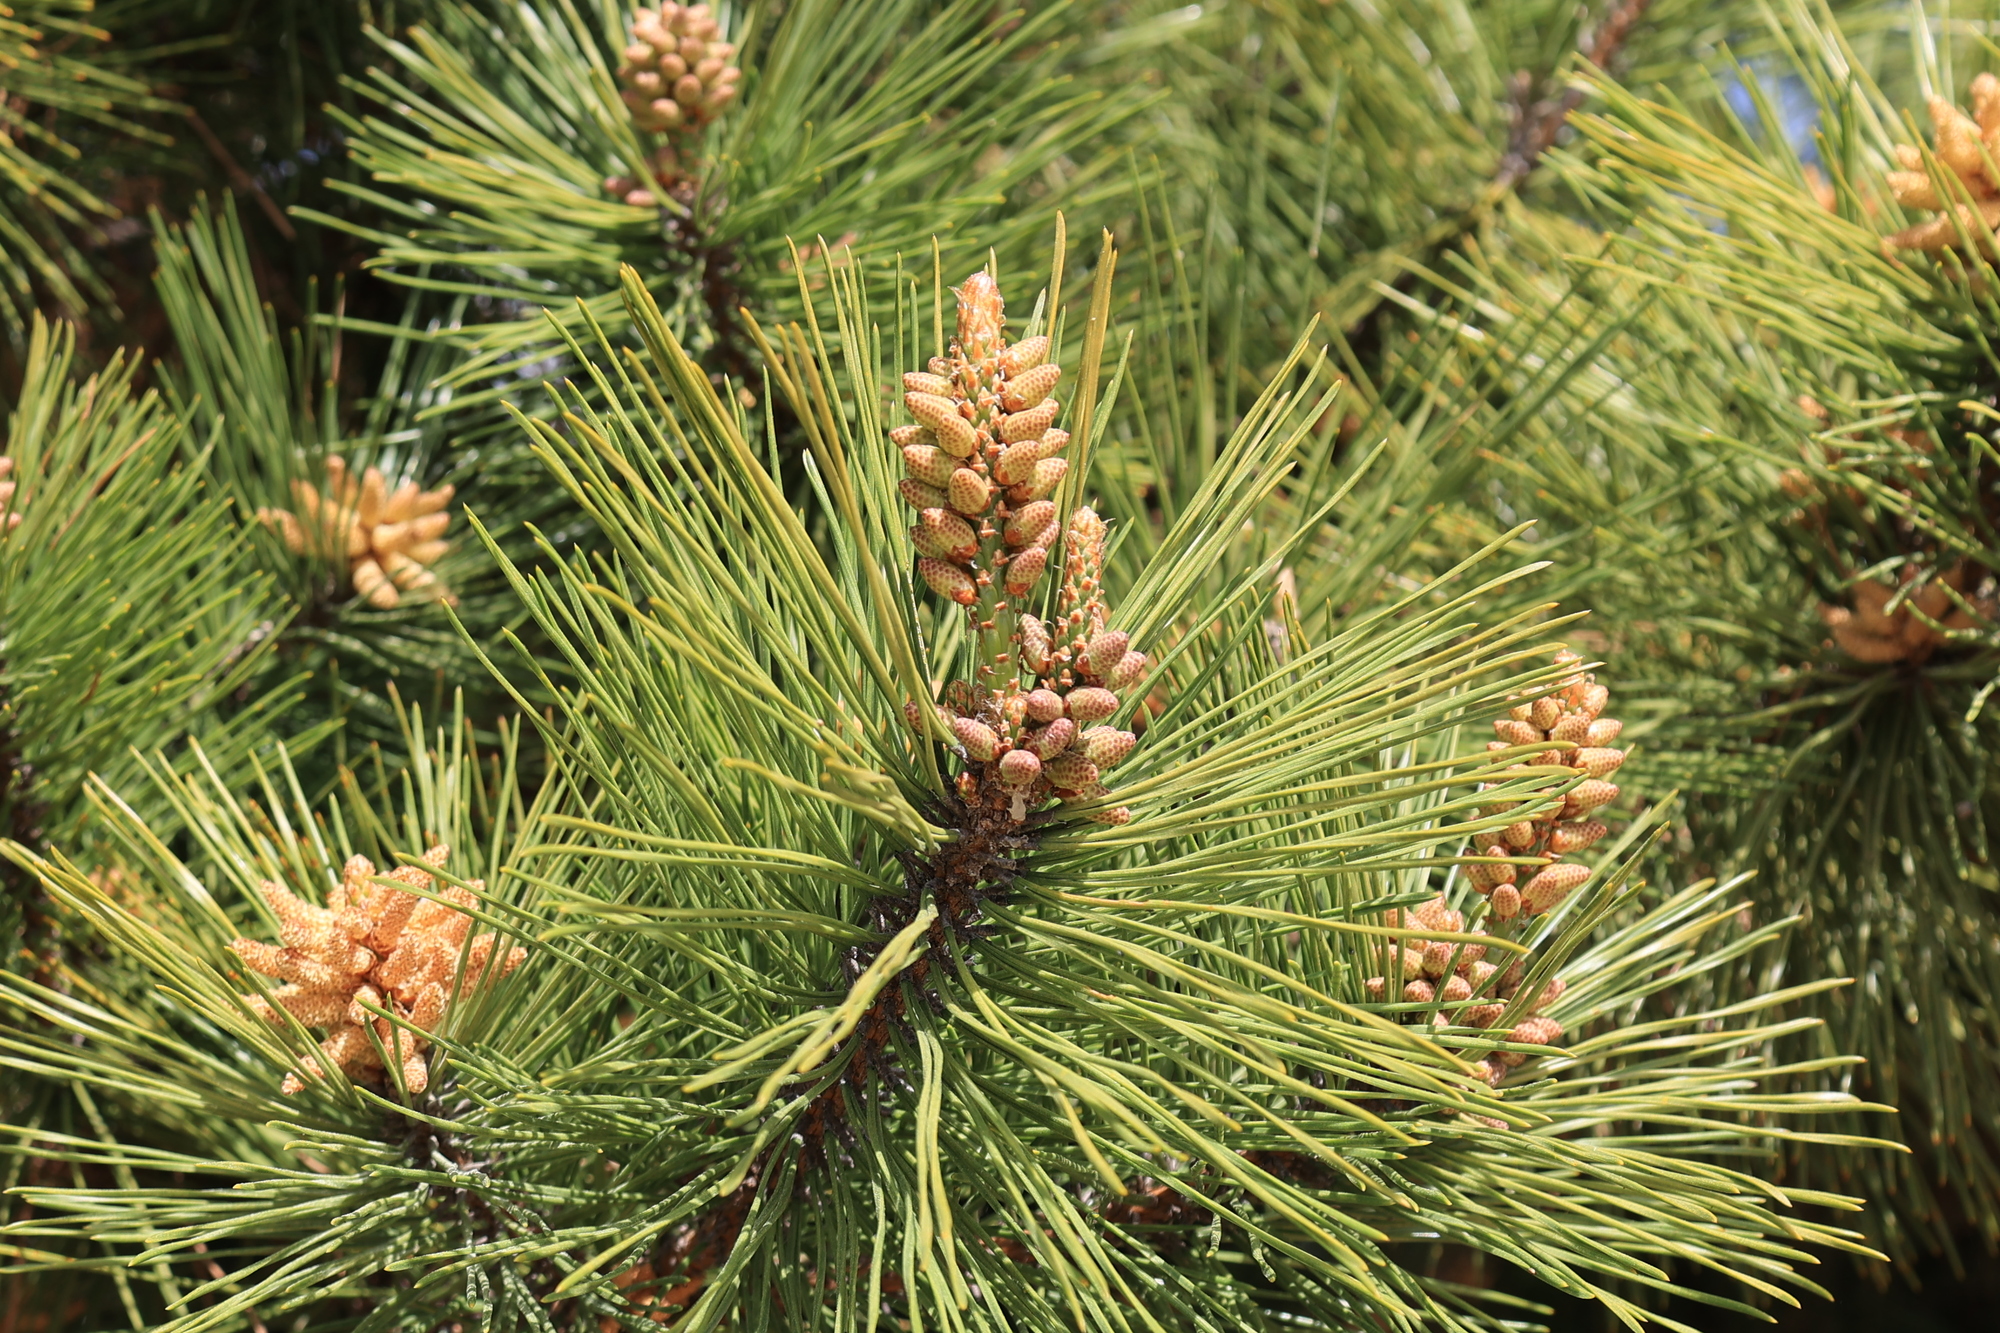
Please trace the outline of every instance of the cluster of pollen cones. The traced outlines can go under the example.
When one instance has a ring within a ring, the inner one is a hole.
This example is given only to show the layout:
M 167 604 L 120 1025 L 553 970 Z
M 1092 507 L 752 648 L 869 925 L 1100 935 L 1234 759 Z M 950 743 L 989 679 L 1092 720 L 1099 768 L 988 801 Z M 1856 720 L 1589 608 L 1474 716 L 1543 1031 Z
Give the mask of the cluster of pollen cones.
M 430 891 L 450 852 L 442 845 L 426 850 L 419 865 L 399 867 L 378 883 L 375 866 L 364 856 L 350 858 L 325 907 L 309 904 L 276 882 L 263 882 L 261 892 L 280 923 L 280 945 L 238 937 L 229 947 L 248 968 L 284 983 L 269 994 L 245 996 L 246 1002 L 265 1019 L 281 1026 L 287 1013 L 304 1026 L 328 1030 L 320 1046 L 321 1056 L 355 1082 L 374 1082 L 385 1073 L 385 1055 L 399 1066 L 404 1087 L 414 1096 L 429 1087 L 428 1039 L 459 989 L 508 975 L 526 956 L 519 945 L 494 958 L 499 939 L 489 932 L 466 943 L 477 898 L 470 888 L 451 886 L 440 892 L 441 901 L 408 890 Z M 326 1073 L 318 1060 L 309 1058 L 282 1082 L 288 1096 Z
M 1492 916 L 1501 921 L 1550 912 L 1589 878 L 1589 868 L 1560 859 L 1588 848 L 1606 835 L 1607 826 L 1589 816 L 1618 797 L 1619 787 L 1605 779 L 1624 762 L 1624 751 L 1611 747 L 1622 731 L 1622 722 L 1601 716 L 1610 692 L 1590 674 L 1578 672 L 1561 683 L 1555 692 L 1512 707 L 1509 716 L 1493 724 L 1498 739 L 1488 743 L 1488 751 L 1505 751 L 1526 746 L 1557 746 L 1529 757 L 1530 766 L 1569 769 L 1583 776 L 1556 807 L 1477 836 L 1474 846 L 1482 857 L 1540 859 L 1546 863 L 1523 878 L 1524 868 L 1511 861 L 1474 864 L 1467 868 L 1467 877 L 1477 891 L 1488 898 Z M 1506 801 L 1483 807 L 1482 814 L 1491 818 L 1520 811 L 1527 801 Z M 1562 652 L 1555 659 L 1566 666 L 1580 660 L 1574 653 Z
M 1486 960 L 1486 944 L 1425 938 L 1425 932 L 1443 935 L 1484 935 L 1480 929 L 1467 932 L 1465 914 L 1450 908 L 1441 896 L 1407 911 L 1391 909 L 1386 924 L 1411 929 L 1413 935 L 1393 941 L 1387 955 L 1391 965 L 1400 967 L 1400 999 L 1411 1004 L 1437 1005 L 1437 1021 L 1489 1028 L 1498 1023 L 1517 997 L 1528 970 L 1527 960 L 1518 958 L 1504 968 Z M 1566 983 L 1552 977 L 1533 995 L 1527 1007 L 1528 1015 L 1504 1034 L 1508 1043 L 1553 1046 L 1562 1041 L 1563 1027 L 1541 1012 L 1562 997 Z M 1509 1069 L 1528 1059 L 1523 1051 L 1494 1051 L 1482 1059 L 1488 1082 L 1497 1087 Z M 1368 977 L 1365 987 L 1372 1000 L 1391 1000 L 1388 976 Z
M 1605 837 L 1609 829 L 1592 815 L 1617 797 L 1619 788 L 1605 779 L 1622 765 L 1626 754 L 1610 745 L 1622 732 L 1621 722 L 1602 716 L 1610 692 L 1589 673 L 1575 670 L 1550 692 L 1515 704 L 1495 728 L 1489 752 L 1519 752 L 1530 747 L 1549 747 L 1527 755 L 1529 763 L 1508 765 L 1501 773 L 1567 770 L 1550 776 L 1550 795 L 1491 803 L 1480 810 L 1484 819 L 1519 818 L 1474 836 L 1474 851 L 1483 859 L 1466 865 L 1466 879 L 1487 902 L 1482 926 L 1469 929 L 1466 915 L 1439 896 L 1415 908 L 1389 911 L 1385 924 L 1410 934 L 1391 937 L 1382 953 L 1383 974 L 1366 979 L 1365 988 L 1371 1000 L 1425 1006 L 1432 1022 L 1492 1029 L 1511 1011 L 1522 1016 L 1503 1035 L 1509 1044 L 1555 1047 L 1565 1035 L 1561 1024 L 1543 1012 L 1564 994 L 1565 982 L 1552 977 L 1521 999 L 1530 963 L 1522 956 L 1503 967 L 1488 960 L 1488 939 L 1511 934 L 1530 919 L 1553 910 L 1590 878 L 1590 867 L 1561 859 L 1582 852 Z M 1529 1058 L 1525 1051 L 1493 1051 L 1481 1060 L 1486 1080 L 1497 1089 L 1511 1069 Z M 1573 667 L 1582 660 L 1567 650 L 1556 655 L 1558 666 Z
M 958 288 L 958 326 L 951 353 L 904 377 L 905 405 L 914 423 L 890 432 L 906 466 L 899 492 L 918 515 L 910 536 L 918 552 L 917 571 L 932 592 L 966 609 L 972 633 L 991 648 L 975 682 L 953 682 L 934 711 L 969 765 L 959 778 L 960 793 L 970 802 L 999 797 L 1021 818 L 1051 797 L 1070 802 L 1099 802 L 1108 794 L 1101 775 L 1132 752 L 1135 734 L 1106 725 L 1151 666 L 1126 633 L 1111 628 L 1101 582 L 1108 529 L 1091 508 L 1077 507 L 1063 523 L 1053 496 L 1066 475 L 1068 434 L 1054 425 L 1061 406 L 1052 393 L 1061 376 L 1046 335 L 1007 342 L 1002 298 L 992 277 L 981 271 Z M 1063 577 L 1054 616 L 1046 620 L 1025 608 L 1053 564 L 1060 541 Z M 1110 823 L 1124 823 L 1130 810 L 1098 807 L 1091 817 Z M 910 704 L 911 723 L 922 730 L 922 710 Z
M 1840 649 L 1857 661 L 1870 664 L 1921 663 L 1949 641 L 1954 632 L 1973 630 L 1995 609 L 1989 604 L 1975 603 L 1966 596 L 1972 568 L 1962 560 L 1913 591 L 1905 591 L 1915 580 L 1914 569 L 1900 586 L 1873 579 L 1856 583 L 1851 592 L 1853 608 L 1823 604 L 1820 614 Z
M 1991 236 L 2000 222 L 2000 79 L 1983 72 L 1971 82 L 1974 113 L 1969 117 L 1945 98 L 1932 95 L 1927 104 L 1934 126 L 1934 157 L 1951 174 L 1942 182 L 1927 169 L 1922 152 L 1912 145 L 1898 144 L 1893 148 L 1901 170 L 1887 173 L 1886 181 L 1896 202 L 1907 208 L 1929 210 L 1936 215 L 1887 238 L 1890 247 L 1935 253 L 1960 246 L 1968 239 L 1991 256 L 1994 252 Z
M 735 46 L 719 39 L 720 26 L 707 4 L 682 5 L 669 1 L 655 9 L 642 7 L 633 12 L 631 39 L 616 74 L 623 99 L 638 129 L 666 135 L 669 142 L 655 153 L 651 166 L 657 184 L 672 187 L 685 176 L 684 152 L 693 136 L 718 116 L 737 94 L 742 71 L 731 62 Z M 645 207 L 659 203 L 651 184 L 623 175 L 606 178 L 605 189 L 628 204 Z
M 295 509 L 259 508 L 257 518 L 278 533 L 292 553 L 345 563 L 352 589 L 377 609 L 398 607 L 404 595 L 453 602 L 452 596 L 428 568 L 451 548 L 443 536 L 452 516 L 445 510 L 454 493 L 450 484 L 430 491 L 409 480 L 391 492 L 383 472 L 371 466 L 357 479 L 340 456 L 329 456 L 325 461 L 326 482 L 319 488 L 300 478 L 291 483 Z
M 1989 628 L 2000 606 L 1988 580 L 1971 564 L 1961 559 L 1927 578 L 1917 566 L 1905 566 L 1894 581 L 1868 578 L 1854 583 L 1849 593 L 1852 607 L 1821 603 L 1818 611 L 1836 646 L 1853 660 L 1870 665 L 1921 664 L 1963 632 Z M 1828 509 L 1820 483 L 1804 469 L 1794 468 L 1783 471 L 1778 482 L 1787 493 L 1808 502 L 1794 517 L 1828 537 Z M 1882 432 L 1926 456 L 1936 453 L 1936 440 L 1927 430 L 1888 429 Z M 1796 399 L 1802 412 L 1823 430 L 1834 420 L 1831 410 L 1808 394 Z M 1817 446 L 1810 437 L 1801 450 L 1804 461 L 1812 465 L 1816 449 L 1829 465 L 1840 457 L 1834 445 Z M 1851 485 L 1843 487 L 1848 504 L 1858 509 L 1866 503 L 1863 491 Z

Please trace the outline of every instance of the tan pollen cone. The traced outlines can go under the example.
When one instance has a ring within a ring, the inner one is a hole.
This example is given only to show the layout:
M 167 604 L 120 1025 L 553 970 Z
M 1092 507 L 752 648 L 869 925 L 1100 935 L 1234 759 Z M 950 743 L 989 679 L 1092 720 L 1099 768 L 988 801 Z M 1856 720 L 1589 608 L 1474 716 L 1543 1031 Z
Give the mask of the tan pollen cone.
M 390 1052 L 411 1095 L 428 1088 L 427 1038 L 451 1003 L 462 955 L 467 986 L 506 976 L 526 957 L 518 945 L 495 961 L 498 936 L 488 933 L 465 944 L 477 898 L 469 888 L 453 886 L 442 891 L 443 902 L 375 882 L 376 868 L 366 857 L 354 856 L 343 867 L 343 877 L 323 908 L 306 902 L 276 882 L 266 881 L 260 891 L 281 925 L 279 945 L 238 937 L 229 947 L 252 970 L 285 983 L 265 997 L 245 996 L 252 1008 L 271 1023 L 282 1025 L 286 1012 L 305 1026 L 328 1030 L 320 1045 L 321 1057 L 356 1082 L 374 1081 L 385 1072 L 380 1052 Z M 385 878 L 408 889 L 430 892 L 450 850 L 442 845 L 427 850 L 419 865 L 399 867 Z M 289 1096 L 326 1073 L 319 1060 L 308 1058 L 284 1079 L 282 1091 Z M 410 1026 L 404 1029 L 376 1010 L 394 1014 Z
M 259 508 L 257 518 L 278 533 L 292 553 L 345 562 L 352 589 L 372 605 L 384 610 L 397 607 L 406 595 L 454 604 L 456 600 L 428 567 L 451 549 L 443 537 L 452 516 L 446 511 L 455 491 L 450 485 L 426 491 L 410 480 L 391 492 L 382 471 L 372 466 L 355 479 L 343 458 L 331 455 L 326 461 L 327 482 L 317 489 L 303 479 L 292 482 L 294 509 Z

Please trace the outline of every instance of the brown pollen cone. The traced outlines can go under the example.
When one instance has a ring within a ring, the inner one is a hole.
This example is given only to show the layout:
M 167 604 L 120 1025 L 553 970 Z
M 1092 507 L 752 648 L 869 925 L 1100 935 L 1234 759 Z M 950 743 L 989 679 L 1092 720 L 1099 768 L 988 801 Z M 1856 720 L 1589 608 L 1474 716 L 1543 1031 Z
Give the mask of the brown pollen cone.
M 1415 907 L 1388 911 L 1382 922 L 1400 933 L 1379 942 L 1374 951 L 1384 974 L 1364 979 L 1367 1000 L 1426 1006 L 1399 1012 L 1401 1021 L 1470 1026 L 1511 1044 L 1554 1046 L 1564 1037 L 1562 1025 L 1542 1012 L 1564 995 L 1565 981 L 1551 977 L 1524 997 L 1521 990 L 1532 967 L 1524 956 L 1505 954 L 1482 940 L 1440 939 L 1441 935 L 1508 937 L 1533 917 L 1552 911 L 1592 877 L 1590 867 L 1564 859 L 1597 844 L 1610 830 L 1594 815 L 1618 795 L 1618 787 L 1605 779 L 1622 766 L 1626 752 L 1614 747 L 1623 723 L 1604 715 L 1610 692 L 1589 673 L 1576 670 L 1547 694 L 1516 702 L 1495 725 L 1490 750 L 1538 747 L 1528 758 L 1535 768 L 1568 768 L 1574 776 L 1550 781 L 1567 789 L 1562 802 L 1537 813 L 1525 812 L 1528 801 L 1507 801 L 1482 807 L 1486 819 L 1515 818 L 1474 836 L 1474 851 L 1481 856 L 1540 861 L 1538 865 L 1487 862 L 1465 867 L 1465 878 L 1488 903 L 1482 926 L 1468 930 L 1467 917 L 1439 895 Z M 1492 1052 L 1481 1060 L 1481 1074 L 1496 1090 L 1529 1056 L 1523 1051 Z M 1559 666 L 1581 663 L 1575 653 L 1558 653 Z M 1517 1016 L 1511 1029 L 1495 1030 L 1511 1009 Z M 1504 1123 L 1480 1118 L 1491 1127 L 1504 1129 Z M 1503 772 L 1523 770 L 1530 765 L 1516 763 Z
M 659 185 L 671 187 L 685 178 L 691 142 L 736 96 L 742 71 L 731 62 L 736 47 L 720 39 L 720 25 L 707 4 L 683 5 L 669 0 L 656 8 L 635 8 L 630 26 L 631 38 L 615 77 L 638 130 L 668 135 L 668 143 L 653 156 L 652 171 Z M 659 202 L 649 185 L 622 175 L 605 180 L 606 189 L 630 205 L 651 207 Z
M 1871 664 L 1921 663 L 1950 641 L 1951 631 L 1972 629 L 1997 609 L 1986 599 L 1976 601 L 1963 595 L 1971 579 L 1971 566 L 1961 560 L 1914 591 L 1898 597 L 1915 579 L 1915 571 L 1907 571 L 1902 586 L 1867 579 L 1852 586 L 1852 608 L 1824 604 L 1819 611 L 1837 646 L 1854 661 Z
M 958 776 L 959 797 L 974 807 L 993 797 L 1019 821 L 1052 799 L 1090 805 L 1089 818 L 1118 825 L 1131 817 L 1126 807 L 1104 807 L 1103 773 L 1127 757 L 1136 741 L 1134 734 L 1104 725 L 1151 666 L 1123 632 L 1111 631 L 1101 583 L 1108 527 L 1092 509 L 1080 506 L 1063 522 L 1053 497 L 1068 468 L 1068 433 L 1053 426 L 1061 406 L 1052 394 L 1062 375 L 1045 335 L 1009 343 L 1002 294 L 990 273 L 975 272 L 957 290 L 958 318 L 950 353 L 903 377 L 904 405 L 914 422 L 889 433 L 907 469 L 899 491 L 918 516 L 910 533 L 919 579 L 940 598 L 964 608 L 982 655 L 976 682 L 953 682 L 936 708 L 938 722 L 956 741 L 967 766 Z M 1027 609 L 1046 575 L 1061 569 L 1054 616 L 1047 621 Z M 909 719 L 923 730 L 922 708 L 912 702 Z
M 1562 744 L 1530 757 L 1536 767 L 1566 766 L 1584 776 L 1559 807 L 1477 835 L 1473 842 L 1478 855 L 1500 857 L 1542 858 L 1551 863 L 1539 868 L 1502 864 L 1478 864 L 1467 867 L 1466 876 L 1479 894 L 1489 897 L 1496 919 L 1539 915 L 1552 910 L 1590 878 L 1587 866 L 1556 863 L 1597 843 L 1609 830 L 1593 814 L 1616 798 L 1620 789 L 1607 779 L 1623 764 L 1625 751 L 1612 747 L 1622 730 L 1622 722 L 1602 715 L 1610 694 L 1591 674 L 1579 672 L 1563 681 L 1554 693 L 1514 705 L 1508 717 L 1493 724 L 1497 739 L 1488 745 L 1489 750 Z M 1511 801 L 1484 807 L 1481 813 L 1491 818 L 1516 812 L 1524 803 Z M 1562 652 L 1556 660 L 1566 665 L 1580 660 L 1574 653 Z M 1510 885 L 1516 893 L 1495 898 L 1495 890 Z M 1507 772 L 1526 767 L 1515 763 Z
M 1486 930 L 1469 927 L 1464 914 L 1448 906 L 1442 894 L 1411 909 L 1390 909 L 1383 924 L 1411 932 L 1383 942 L 1377 952 L 1397 974 L 1396 982 L 1385 976 L 1367 977 L 1363 987 L 1370 1002 L 1390 1000 L 1431 1007 L 1431 1012 L 1403 1011 L 1402 1021 L 1460 1025 L 1489 1030 L 1496 1039 L 1515 1044 L 1558 1046 L 1565 1032 L 1561 1024 L 1542 1012 L 1560 999 L 1568 987 L 1561 978 L 1549 978 L 1525 999 L 1526 1015 L 1505 1031 L 1492 1031 L 1519 999 L 1529 968 L 1523 958 L 1503 966 L 1488 960 L 1489 946 L 1483 943 L 1429 938 L 1439 934 L 1485 936 Z M 1495 1051 L 1482 1059 L 1482 1076 L 1497 1089 L 1512 1071 L 1530 1058 L 1524 1051 Z M 1488 1121 L 1489 1126 L 1504 1129 L 1504 1123 Z

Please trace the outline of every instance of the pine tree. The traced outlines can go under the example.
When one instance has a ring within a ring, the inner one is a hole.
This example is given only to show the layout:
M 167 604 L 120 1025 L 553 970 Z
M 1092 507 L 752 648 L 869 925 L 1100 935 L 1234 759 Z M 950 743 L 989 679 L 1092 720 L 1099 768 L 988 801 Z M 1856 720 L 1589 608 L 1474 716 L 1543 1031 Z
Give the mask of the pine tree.
M 1463 251 L 1536 243 L 1545 227 L 1562 234 L 1577 221 L 1574 199 L 1543 164 L 1570 137 L 1569 116 L 1590 102 L 1577 70 L 1604 69 L 1644 87 L 1663 85 L 1699 115 L 1714 115 L 1721 99 L 1715 56 L 1762 63 L 1780 51 L 1757 4 L 1600 0 L 1590 4 L 1482 3 L 1323 4 L 1316 0 L 1196 7 L 1154 0 L 1132 5 L 1132 23 L 1106 38 L 1110 49 L 1141 48 L 1159 85 L 1171 89 L 1144 144 L 1173 163 L 1171 218 L 1203 257 L 1189 272 L 1203 282 L 1212 356 L 1238 366 L 1218 387 L 1234 402 L 1280 362 L 1305 321 L 1316 314 L 1347 346 L 1336 365 L 1362 389 L 1372 383 L 1410 325 L 1396 304 L 1422 272 Z M 1346 409 L 1365 422 L 1367 405 L 1350 401 Z M 1364 439 L 1381 432 L 1356 424 Z
M 0 475 L 0 616 L 6 653 L 0 661 L 0 813 L 12 844 L 28 851 L 59 845 L 90 866 L 106 892 L 125 892 L 85 793 L 94 775 L 128 786 L 145 770 L 134 756 L 150 752 L 171 771 L 196 761 L 189 742 L 198 737 L 207 771 L 241 782 L 250 753 L 268 743 L 265 729 L 288 712 L 298 685 L 266 670 L 284 612 L 255 570 L 226 501 L 205 484 L 203 463 L 216 442 L 189 433 L 156 393 L 135 391 L 136 360 L 118 356 L 89 378 L 75 377 L 73 332 L 36 319 L 27 342 L 23 386 L 6 423 Z M 128 984 L 132 972 L 82 920 L 48 897 L 34 877 L 11 866 L 0 880 L 0 920 L 7 972 L 60 1008 Z M 14 1080 L 0 1103 L 9 1121 L 64 1132 L 106 1123 L 83 1085 L 57 1080 Z M 173 808 L 135 790 L 133 808 L 161 838 L 174 835 Z M 52 1030 L 49 1008 L 13 1009 L 8 1040 Z M 9 1185 L 45 1179 L 52 1159 L 15 1157 L 5 1173 Z M 64 1307 L 77 1281 L 70 1276 L 34 1289 Z
M 1960 1217 L 1995 1235 L 1983 908 L 1992 603 L 1987 443 L 1995 89 L 1959 28 L 1911 62 L 1869 7 L 1731 6 L 986 4 L 984 0 L 246 6 L 123 0 L 54 53 L 8 26 L 0 195 L 8 299 L 117 336 L 88 345 L 34 323 L 0 465 L 3 877 L 23 952 L 0 974 L 9 1328 L 449 1328 L 1524 1328 L 1555 1292 L 1670 1328 L 1823 1292 L 1809 1265 L 1953 1247 Z M 155 273 L 139 285 L 87 230 L 101 197 L 148 214 Z M 1926 140 L 1890 126 L 1933 88 L 1972 105 Z
M 262 700 L 241 717 L 248 725 L 231 741 L 216 713 L 258 675 L 275 628 L 269 592 L 251 569 L 225 503 L 182 456 L 190 441 L 156 394 L 133 392 L 134 362 L 117 357 L 106 370 L 79 383 L 71 379 L 74 351 L 71 334 L 38 319 L 29 337 L 25 383 L 8 419 L 0 470 L 0 597 L 4 601 L 5 659 L 0 668 L 6 723 L 0 803 L 10 838 L 26 847 L 91 845 L 83 792 L 88 775 L 130 776 L 132 749 L 150 751 L 204 730 L 219 757 L 259 743 L 258 726 L 281 700 Z M 30 881 L 15 878 L 7 884 L 9 964 L 39 972 L 58 965 L 58 923 L 48 918 Z
M 1127 169 L 1103 135 L 1142 105 L 1138 97 L 1073 85 L 1062 67 L 1089 8 L 1053 3 L 1024 18 L 977 0 L 711 5 L 536 2 L 526 5 L 435 5 L 402 37 L 376 36 L 392 67 L 374 71 L 362 90 L 372 110 L 342 117 L 354 159 L 371 183 L 344 187 L 382 219 L 359 233 L 378 249 L 370 265 L 392 281 L 444 297 L 464 297 L 433 335 L 474 354 L 444 380 L 459 411 L 516 394 L 521 373 L 533 380 L 562 349 L 543 310 L 571 330 L 623 320 L 616 273 L 632 265 L 713 371 L 744 378 L 749 350 L 740 311 L 768 319 L 795 315 L 796 267 L 822 255 L 918 256 L 938 243 L 957 265 L 995 249 L 1010 264 L 1028 262 L 1058 207 L 1089 209 L 1125 194 Z
M 246 541 L 255 560 L 277 586 L 285 604 L 273 669 L 312 673 L 311 710 L 290 715 L 295 728 L 338 719 L 331 759 L 376 743 L 402 749 L 396 692 L 438 703 L 484 677 L 463 636 L 488 640 L 518 615 L 498 573 L 467 536 L 463 516 L 472 502 L 488 526 L 516 531 L 525 522 L 561 523 L 524 450 L 469 445 L 423 411 L 443 397 L 436 381 L 462 359 L 443 347 L 406 340 L 391 345 L 372 393 L 357 400 L 344 390 L 343 359 L 362 338 L 333 324 L 286 331 L 258 292 L 253 262 L 233 203 L 216 215 L 198 212 L 182 227 L 160 222 L 158 294 L 174 335 L 175 361 L 159 368 L 177 412 L 193 430 L 217 436 L 212 471 L 254 528 Z M 489 690 L 472 704 L 474 717 L 489 721 L 498 705 Z

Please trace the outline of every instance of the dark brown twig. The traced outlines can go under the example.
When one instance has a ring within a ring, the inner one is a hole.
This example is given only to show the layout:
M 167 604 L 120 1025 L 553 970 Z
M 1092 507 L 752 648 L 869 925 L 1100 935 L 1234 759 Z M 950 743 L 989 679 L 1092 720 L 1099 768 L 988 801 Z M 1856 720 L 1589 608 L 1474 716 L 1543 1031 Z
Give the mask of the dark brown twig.
M 268 194 L 260 183 L 237 163 L 224 144 L 197 112 L 190 108 L 184 113 L 187 121 L 221 164 L 233 187 L 240 193 L 252 194 L 272 224 L 287 241 L 297 241 L 296 230 L 277 203 Z
M 1515 109 L 1513 128 L 1496 172 L 1468 206 L 1433 223 L 1416 237 L 1380 252 L 1381 256 L 1395 255 L 1403 274 L 1391 284 L 1400 289 L 1409 283 L 1411 270 L 1428 256 L 1437 255 L 1479 229 L 1492 212 L 1520 187 L 1558 137 L 1569 116 L 1584 100 L 1584 90 L 1570 87 L 1559 96 L 1537 96 L 1537 90 L 1546 88 L 1552 75 L 1537 77 L 1522 69 L 1510 81 Z M 1363 292 L 1363 286 L 1381 277 L 1379 263 L 1358 267 L 1322 301 L 1322 308 L 1344 328 L 1351 343 L 1362 344 L 1369 341 L 1365 326 L 1382 301 L 1378 292 Z M 1616 0 L 1595 29 L 1584 57 L 1602 71 L 1615 61 L 1652 0 Z
M 1568 117 L 1584 101 L 1584 89 L 1571 86 L 1558 97 L 1544 96 L 1530 104 L 1536 81 L 1524 69 L 1511 80 L 1516 104 L 1514 129 L 1489 194 L 1496 198 L 1515 189 L 1553 145 Z M 1594 30 L 1586 58 L 1600 70 L 1606 70 L 1621 51 L 1635 26 L 1650 7 L 1651 0 L 1623 0 L 1612 7 Z

